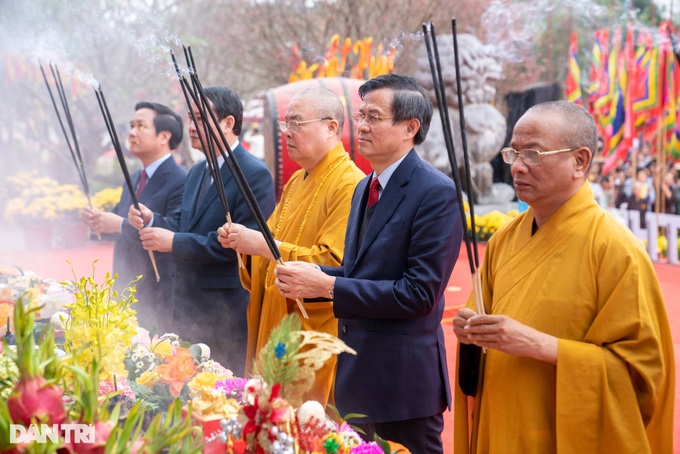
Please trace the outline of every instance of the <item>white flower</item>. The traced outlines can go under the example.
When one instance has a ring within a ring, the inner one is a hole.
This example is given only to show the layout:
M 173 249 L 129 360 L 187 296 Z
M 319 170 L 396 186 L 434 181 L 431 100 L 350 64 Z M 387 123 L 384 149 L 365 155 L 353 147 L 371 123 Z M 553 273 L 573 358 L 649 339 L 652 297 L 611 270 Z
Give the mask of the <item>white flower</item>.
M 315 401 L 306 401 L 297 411 L 297 417 L 300 425 L 306 424 L 312 417 L 320 421 L 325 421 L 325 414 L 323 406 L 319 402 Z

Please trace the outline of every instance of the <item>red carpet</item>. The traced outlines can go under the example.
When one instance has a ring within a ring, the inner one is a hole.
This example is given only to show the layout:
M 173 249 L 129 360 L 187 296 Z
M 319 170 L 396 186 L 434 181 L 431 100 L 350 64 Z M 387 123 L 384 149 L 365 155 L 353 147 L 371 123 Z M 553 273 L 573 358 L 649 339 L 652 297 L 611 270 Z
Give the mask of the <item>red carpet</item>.
M 73 279 L 73 272 L 67 260 L 71 262 L 76 276 L 92 275 L 92 262 L 97 258 L 95 276 L 98 280 L 107 272 L 111 272 L 113 243 L 103 243 L 91 242 L 82 247 L 70 249 L 56 249 L 25 251 L 0 251 L 0 269 L 19 267 L 25 270 L 31 270 L 42 276 L 62 280 Z M 453 373 L 455 367 L 456 340 L 451 326 L 453 318 L 458 309 L 464 305 L 471 290 L 471 281 L 465 248 L 463 248 L 456 266 L 450 280 L 446 295 L 447 304 L 443 322 L 445 326 L 447 353 L 452 383 L 454 380 Z M 680 266 L 663 264 L 655 264 L 655 268 L 661 284 L 667 308 L 674 340 L 676 364 L 680 364 Z M 449 411 L 445 415 L 445 428 L 443 437 L 446 448 L 445 452 L 453 452 L 453 416 Z M 674 434 L 680 436 L 680 393 L 676 393 Z M 483 258 L 484 248 L 481 244 L 479 252 Z M 676 378 L 676 389 L 680 388 L 678 384 L 679 374 Z M 680 454 L 680 446 L 673 451 Z

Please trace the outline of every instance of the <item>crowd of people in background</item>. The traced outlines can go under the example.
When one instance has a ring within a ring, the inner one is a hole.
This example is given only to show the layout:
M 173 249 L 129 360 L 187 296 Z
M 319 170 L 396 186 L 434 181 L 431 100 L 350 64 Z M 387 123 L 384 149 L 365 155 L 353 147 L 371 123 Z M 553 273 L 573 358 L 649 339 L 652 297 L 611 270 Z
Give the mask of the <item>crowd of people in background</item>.
M 640 227 L 645 228 L 645 212 L 656 212 L 670 214 L 680 214 L 680 165 L 676 164 L 670 160 L 664 164 L 660 164 L 658 159 L 653 154 L 651 145 L 643 142 L 642 146 L 633 147 L 625 160 L 619 160 L 614 169 L 604 172 L 605 160 L 602 156 L 596 156 L 589 176 L 591 185 L 597 201 L 602 207 L 635 210 L 640 212 Z

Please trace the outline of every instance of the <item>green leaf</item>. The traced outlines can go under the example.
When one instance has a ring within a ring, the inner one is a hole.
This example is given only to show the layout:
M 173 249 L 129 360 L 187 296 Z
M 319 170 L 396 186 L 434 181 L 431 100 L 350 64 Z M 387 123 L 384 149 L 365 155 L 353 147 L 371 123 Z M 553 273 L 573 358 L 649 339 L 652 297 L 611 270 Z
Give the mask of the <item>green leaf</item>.
M 376 434 L 374 434 L 374 440 L 379 447 L 383 450 L 384 454 L 392 454 L 391 449 L 389 443 L 380 437 Z

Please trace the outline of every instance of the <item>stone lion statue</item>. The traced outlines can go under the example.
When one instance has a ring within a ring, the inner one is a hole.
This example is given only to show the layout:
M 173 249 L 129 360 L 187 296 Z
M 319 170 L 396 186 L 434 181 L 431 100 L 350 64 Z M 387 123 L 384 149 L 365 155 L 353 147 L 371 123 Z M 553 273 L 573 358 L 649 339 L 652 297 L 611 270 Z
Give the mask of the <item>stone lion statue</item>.
M 496 89 L 494 83 L 503 78 L 502 68 L 498 60 L 490 55 L 482 43 L 471 34 L 459 34 L 458 41 L 461 85 L 464 108 L 469 158 L 474 199 L 478 203 L 493 203 L 498 199 L 511 200 L 515 192 L 504 188 L 493 188 L 493 171 L 490 162 L 500 151 L 506 136 L 506 119 L 493 105 Z M 418 52 L 416 80 L 428 90 L 435 109 L 426 141 L 416 148 L 422 157 L 444 173 L 451 175 L 451 169 L 445 145 L 442 124 L 438 109 L 426 48 L 424 42 Z M 458 108 L 458 100 L 452 35 L 442 35 L 437 38 L 437 42 L 447 103 L 448 112 L 453 131 L 456 160 L 462 172 L 464 163 Z

